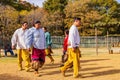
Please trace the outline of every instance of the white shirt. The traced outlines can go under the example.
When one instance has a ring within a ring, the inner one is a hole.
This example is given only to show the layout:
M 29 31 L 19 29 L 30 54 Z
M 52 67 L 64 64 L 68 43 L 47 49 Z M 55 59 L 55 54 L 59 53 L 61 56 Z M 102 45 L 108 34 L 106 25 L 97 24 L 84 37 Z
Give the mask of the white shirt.
M 16 30 L 13 35 L 11 40 L 12 46 L 16 46 L 14 45 L 18 46 L 15 48 L 20 49 L 27 49 L 27 47 L 25 43 L 26 38 L 25 37 L 28 30 L 29 29 L 22 30 L 24 29 L 20 28 Z
M 29 29 L 26 39 L 27 43 L 26 41 L 27 48 L 29 48 L 33 46 L 34 48 L 41 49 L 45 49 L 46 40 L 45 39 L 45 34 L 42 28 L 37 29 L 34 27 L 33 27 Z
M 68 48 L 80 47 L 79 46 L 80 42 L 80 38 L 78 30 L 76 26 L 74 25 L 72 25 L 69 31 L 68 44 Z

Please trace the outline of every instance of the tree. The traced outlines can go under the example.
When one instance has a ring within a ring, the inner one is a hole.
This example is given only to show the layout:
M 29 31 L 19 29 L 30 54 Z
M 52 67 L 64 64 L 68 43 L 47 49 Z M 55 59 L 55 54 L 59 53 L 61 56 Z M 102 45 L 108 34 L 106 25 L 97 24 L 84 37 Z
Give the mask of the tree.
M 82 21 L 82 24 L 80 29 L 79 29 L 81 33 L 81 35 L 94 35 L 95 31 L 94 33 L 94 28 L 97 27 L 98 27 L 98 35 L 103 35 L 101 34 L 105 35 L 106 33 L 106 29 L 111 26 L 112 27 L 110 23 L 113 22 L 119 21 L 119 7 L 118 3 L 114 0 L 70 0 L 67 6 L 66 5 L 64 12 L 65 10 L 66 16 L 65 21 L 66 27 L 70 27 L 71 26 L 73 22 L 73 18 L 76 17 L 81 17 Z M 116 30 L 115 27 L 114 29 Z M 104 32 L 105 34 L 102 33 Z
M 0 25 L 1 33 L 1 37 L 3 41 L 10 42 L 11 37 L 16 28 L 20 27 L 19 26 L 17 23 L 18 15 L 18 13 L 13 7 L 9 6 L 1 6 L 0 9 L 1 13 L 0 14 L 1 14 L 0 19 Z
M 43 8 L 49 12 L 49 13 L 53 13 L 57 11 L 61 11 L 59 12 L 64 13 L 64 9 L 67 4 L 68 0 L 46 0 L 43 5 Z
M 19 11 L 24 10 L 28 10 L 29 11 L 34 7 L 36 6 L 32 5 L 28 2 L 25 2 L 21 3 L 17 1 L 19 0 L 0 0 L 0 4 L 4 5 L 8 5 L 13 7 L 14 8 Z
M 112 23 L 119 23 L 120 19 L 120 16 L 118 16 L 120 13 L 119 9 L 120 11 L 120 6 L 117 1 L 113 0 L 92 0 L 92 5 L 96 7 L 93 9 L 96 9 L 103 17 L 101 21 L 102 22 L 104 22 L 106 24 L 102 26 L 103 28 L 103 32 L 102 30 L 103 33 L 101 34 L 105 35 L 107 32 L 108 30 L 110 34 L 111 31 L 110 31 L 113 26 L 115 31 L 114 32 L 115 34 L 117 30 L 116 29 L 118 28 L 114 28 L 118 26 L 117 25 L 115 26 L 114 27 Z M 112 31 L 113 33 L 113 28 Z
M 64 9 L 68 2 L 68 0 L 46 0 L 43 5 L 43 7 L 49 14 L 48 18 L 48 22 L 50 22 L 50 26 L 54 27 L 54 30 L 56 35 L 60 34 L 64 34 L 64 25 L 65 27 L 64 20 L 65 16 Z
M 91 0 L 77 0 L 73 2 L 70 1 L 66 7 L 65 9 L 66 17 L 65 19 L 66 27 L 68 27 L 68 28 L 72 25 L 74 17 L 79 17 L 83 20 L 81 20 L 82 22 L 82 26 L 81 24 L 80 30 L 82 35 L 89 35 L 87 34 L 92 35 L 95 33 L 93 33 L 94 29 L 95 28 L 90 28 L 89 27 L 91 25 L 92 25 L 98 21 L 101 20 L 102 16 L 96 11 L 92 9 L 93 8 L 89 5 L 91 2 Z M 89 28 L 89 30 L 88 32 L 88 28 Z

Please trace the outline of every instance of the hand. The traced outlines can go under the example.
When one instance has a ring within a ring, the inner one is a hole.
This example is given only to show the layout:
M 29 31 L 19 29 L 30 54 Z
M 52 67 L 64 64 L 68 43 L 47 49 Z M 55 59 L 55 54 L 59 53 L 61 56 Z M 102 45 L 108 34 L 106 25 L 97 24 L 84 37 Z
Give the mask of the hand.
M 49 50 L 51 47 L 52 46 L 48 46 Z
M 15 49 L 15 46 L 12 46 L 12 49 Z
M 31 49 L 30 48 L 27 49 L 30 53 Z
M 75 52 L 75 48 L 72 48 L 73 52 Z

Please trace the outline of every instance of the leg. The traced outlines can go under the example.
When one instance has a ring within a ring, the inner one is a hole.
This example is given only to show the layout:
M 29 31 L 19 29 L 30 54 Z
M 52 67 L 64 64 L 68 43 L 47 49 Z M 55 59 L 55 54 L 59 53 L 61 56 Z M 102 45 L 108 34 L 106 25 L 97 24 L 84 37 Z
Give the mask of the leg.
M 37 76 L 39 76 L 39 72 L 38 72 L 40 65 L 40 64 L 39 60 L 32 60 L 32 68 L 34 69 L 35 73 L 33 73 Z
M 21 70 L 22 70 L 22 54 L 21 49 L 19 49 L 17 50 L 18 56 L 18 69 Z
M 8 51 L 10 52 L 12 56 L 14 56 L 14 52 L 11 50 Z
M 52 64 L 53 62 L 54 64 L 54 60 L 51 54 L 46 55 L 50 58 Z
M 50 52 L 50 49 L 46 48 L 48 49 L 45 49 L 46 56 L 47 55 L 50 59 L 52 64 L 53 62 L 54 64 L 54 60 Z
M 79 48 L 78 47 L 75 51 L 74 53 L 73 51 L 73 71 L 74 69 L 73 77 L 78 77 L 79 73 L 80 63 L 79 54 L 80 56 L 79 52 Z
M 5 56 L 7 56 L 7 50 L 4 50 Z
M 26 49 L 22 49 L 22 57 L 25 62 L 25 70 L 28 71 L 30 66 L 30 58 L 29 53 Z
M 64 58 L 66 51 L 63 51 L 62 59 L 62 63 L 66 62 L 64 60 Z
M 61 67 L 61 71 L 63 74 L 64 77 L 66 75 L 64 74 L 67 69 L 73 65 L 73 61 L 72 52 L 71 54 L 72 49 L 68 49 L 68 56 L 69 56 L 67 61 L 65 63 L 63 67 Z
M 45 50 L 40 50 L 41 55 L 40 53 L 39 56 L 40 68 L 44 65 L 45 61 Z

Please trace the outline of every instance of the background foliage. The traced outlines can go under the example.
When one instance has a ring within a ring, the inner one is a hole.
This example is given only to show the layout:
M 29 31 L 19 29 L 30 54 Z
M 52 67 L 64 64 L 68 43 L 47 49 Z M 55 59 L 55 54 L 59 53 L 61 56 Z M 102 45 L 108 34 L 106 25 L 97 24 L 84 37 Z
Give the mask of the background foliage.
M 94 35 L 95 33 L 95 27 L 99 28 L 98 29 L 98 35 L 106 35 L 108 30 L 109 34 L 113 35 L 117 34 L 118 36 L 120 33 L 120 4 L 115 0 L 46 0 L 43 5 L 43 7 L 39 8 L 38 6 L 34 6 L 34 4 L 31 4 L 27 2 L 19 2 L 16 0 L 0 0 L 0 38 L 4 40 L 10 40 L 13 33 L 17 28 L 21 27 L 21 23 L 24 21 L 28 21 L 30 27 L 32 27 L 34 23 L 36 20 L 40 20 L 42 22 L 42 26 L 48 27 L 49 31 L 52 35 L 57 36 L 59 36 L 64 35 L 64 31 L 65 29 L 69 29 L 73 22 L 73 18 L 76 17 L 81 17 L 82 21 L 82 24 L 80 28 L 79 29 L 80 35 L 86 36 L 89 35 Z

